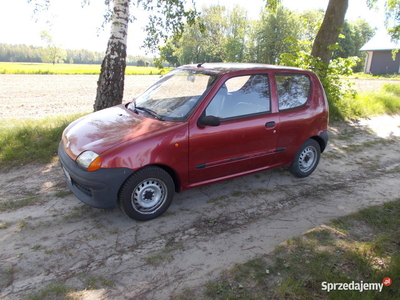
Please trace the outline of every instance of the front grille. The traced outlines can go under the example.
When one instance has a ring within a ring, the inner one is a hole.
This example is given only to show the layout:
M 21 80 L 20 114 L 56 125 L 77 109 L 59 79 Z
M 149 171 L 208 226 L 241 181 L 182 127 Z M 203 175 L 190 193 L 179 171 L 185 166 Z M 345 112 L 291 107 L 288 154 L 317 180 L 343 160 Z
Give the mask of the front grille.
M 93 197 L 93 193 L 91 189 L 85 186 L 80 184 L 73 180 L 72 184 L 75 186 L 81 191 L 85 194 L 90 197 Z

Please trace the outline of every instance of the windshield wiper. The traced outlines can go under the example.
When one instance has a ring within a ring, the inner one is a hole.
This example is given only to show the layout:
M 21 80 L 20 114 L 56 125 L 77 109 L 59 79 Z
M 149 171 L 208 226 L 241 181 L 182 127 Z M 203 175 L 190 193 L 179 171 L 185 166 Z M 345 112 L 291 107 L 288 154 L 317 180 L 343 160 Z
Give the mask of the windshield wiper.
M 137 109 L 144 111 L 157 119 L 161 121 L 163 120 L 163 117 L 159 115 L 159 114 L 152 110 L 148 108 L 139 106 L 136 106 L 136 101 L 135 103 L 135 109 L 137 112 Z
M 136 106 L 136 99 L 133 99 L 134 108 L 133 110 L 137 115 L 138 113 Z

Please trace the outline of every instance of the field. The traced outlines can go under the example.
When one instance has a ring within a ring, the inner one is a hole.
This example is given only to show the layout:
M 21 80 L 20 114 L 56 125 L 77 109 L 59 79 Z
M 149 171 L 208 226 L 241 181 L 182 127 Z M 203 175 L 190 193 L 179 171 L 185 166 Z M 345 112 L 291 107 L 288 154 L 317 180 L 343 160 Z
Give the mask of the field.
M 0 119 L 13 118 L 41 118 L 53 115 L 66 115 L 78 113 L 88 113 L 93 111 L 93 106 L 96 94 L 98 75 L 34 75 L 12 74 L 0 74 L 0 89 L 2 92 L 0 95 Z M 158 79 L 161 75 L 130 75 L 125 77 L 124 102 L 130 101 Z
M 0 74 L 54 74 L 77 75 L 89 75 L 100 74 L 101 65 L 81 64 L 56 64 L 26 63 L 12 63 L 0 62 Z M 127 66 L 125 74 L 128 75 L 154 75 L 161 74 L 170 69 L 161 70 L 157 68 L 153 67 L 145 67 Z

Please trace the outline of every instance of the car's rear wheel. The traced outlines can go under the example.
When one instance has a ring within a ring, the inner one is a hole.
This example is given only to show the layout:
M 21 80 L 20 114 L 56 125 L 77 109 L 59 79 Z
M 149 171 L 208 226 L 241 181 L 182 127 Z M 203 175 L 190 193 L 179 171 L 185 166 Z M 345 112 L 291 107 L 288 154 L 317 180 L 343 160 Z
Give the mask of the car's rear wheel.
M 319 143 L 313 139 L 309 139 L 300 147 L 289 169 L 292 174 L 297 177 L 302 178 L 309 176 L 315 170 L 318 165 L 320 159 L 321 151 Z
M 130 218 L 141 221 L 151 220 L 163 214 L 167 210 L 171 203 L 174 195 L 174 182 L 170 175 L 164 170 L 158 167 L 154 167 L 150 166 L 139 170 L 133 174 L 128 179 L 123 185 L 119 194 L 119 205 L 121 210 Z

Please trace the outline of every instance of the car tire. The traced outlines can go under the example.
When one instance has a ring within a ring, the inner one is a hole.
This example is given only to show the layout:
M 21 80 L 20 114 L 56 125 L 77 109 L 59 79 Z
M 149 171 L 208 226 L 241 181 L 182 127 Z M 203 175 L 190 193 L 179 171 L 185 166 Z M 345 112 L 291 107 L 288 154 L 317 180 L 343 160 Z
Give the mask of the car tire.
M 321 155 L 321 151 L 319 143 L 313 139 L 308 139 L 299 149 L 289 169 L 292 174 L 297 177 L 302 178 L 309 176 L 315 170 L 318 165 Z
M 140 221 L 147 221 L 158 217 L 164 213 L 168 208 L 173 200 L 175 187 L 174 182 L 170 175 L 164 170 L 158 167 L 150 166 L 139 170 L 134 173 L 126 180 L 121 189 L 119 195 L 119 207 L 129 218 Z

